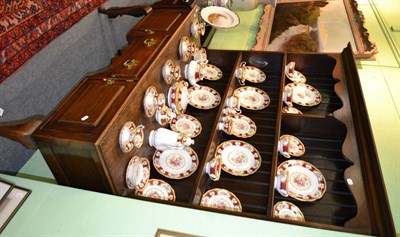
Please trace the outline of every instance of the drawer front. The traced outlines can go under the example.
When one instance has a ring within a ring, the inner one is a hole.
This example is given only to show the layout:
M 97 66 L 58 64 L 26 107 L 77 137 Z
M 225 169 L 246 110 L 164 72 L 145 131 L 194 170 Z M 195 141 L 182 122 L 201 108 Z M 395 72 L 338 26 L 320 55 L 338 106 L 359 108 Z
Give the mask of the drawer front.
M 54 112 L 36 132 L 35 130 L 35 135 L 40 136 L 68 139 L 79 141 L 95 142 L 122 105 L 127 97 L 131 92 L 137 80 L 118 79 L 86 78 L 76 88 L 57 108 Z

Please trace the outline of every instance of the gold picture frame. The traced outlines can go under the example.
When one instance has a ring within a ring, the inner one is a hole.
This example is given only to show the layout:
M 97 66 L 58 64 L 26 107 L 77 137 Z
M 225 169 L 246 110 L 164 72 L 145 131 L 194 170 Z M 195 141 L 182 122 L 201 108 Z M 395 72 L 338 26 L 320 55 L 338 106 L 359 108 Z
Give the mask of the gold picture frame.
M 368 59 L 373 57 L 378 51 L 376 45 L 369 40 L 369 35 L 368 30 L 364 27 L 365 23 L 365 19 L 363 13 L 358 10 L 358 3 L 354 0 L 321 0 L 317 1 L 297 0 L 278 0 L 275 8 L 269 5 L 265 6 L 264 13 L 259 22 L 259 31 L 256 37 L 256 43 L 252 49 L 255 51 L 274 51 L 297 52 L 341 52 L 348 42 L 351 44 L 355 57 L 359 59 Z M 324 46 L 328 41 L 333 45 L 332 42 L 339 46 L 329 46 L 325 51 Z M 316 26 L 314 28 L 303 22 L 313 22 Z M 309 46 L 314 37 L 315 45 Z M 308 45 L 301 48 L 301 41 Z M 326 21 L 323 26 L 322 19 Z M 294 34 L 296 37 L 289 37 Z M 289 42 L 289 39 L 294 42 Z
M 188 234 L 174 231 L 163 229 L 157 229 L 157 231 L 155 235 L 155 237 L 198 237 L 200 236 Z

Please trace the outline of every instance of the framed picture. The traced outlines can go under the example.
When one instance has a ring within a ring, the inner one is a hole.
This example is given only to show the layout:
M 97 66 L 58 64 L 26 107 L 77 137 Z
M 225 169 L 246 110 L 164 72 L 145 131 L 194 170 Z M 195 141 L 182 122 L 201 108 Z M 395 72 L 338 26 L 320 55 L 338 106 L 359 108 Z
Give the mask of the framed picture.
M 364 26 L 365 20 L 362 12 L 358 10 L 358 5 L 356 0 L 318 0 L 314 1 L 306 0 L 276 0 L 276 7 L 267 4 L 254 10 L 253 14 L 241 14 L 244 12 L 238 12 L 245 25 L 226 30 L 210 30 L 211 37 L 208 37 L 210 48 L 215 49 L 226 49 L 223 47 L 232 47 L 232 43 L 225 42 L 224 40 L 229 40 L 233 37 L 238 38 L 238 50 L 269 51 L 296 52 L 333 52 L 331 53 L 340 52 L 350 43 L 355 57 L 361 59 L 372 58 L 377 52 L 377 46 L 369 40 L 369 34 L 367 30 Z M 214 48 L 215 45 L 222 48 Z M 245 49 L 242 49 L 243 45 L 245 45 Z M 246 18 L 248 16 L 251 20 Z
M 0 207 L 0 234 L 11 219 L 26 199 L 29 195 L 31 192 L 31 190 L 25 189 L 21 187 L 15 186 L 12 187 L 12 188 L 5 197 L 3 201 L 1 202 Z
M 12 189 L 14 185 L 14 184 L 8 181 L 1 179 L 0 180 L 0 204 L 4 201 L 7 196 Z
M 156 233 L 155 237 L 198 237 L 198 236 L 182 233 L 168 230 L 162 229 L 158 229 Z

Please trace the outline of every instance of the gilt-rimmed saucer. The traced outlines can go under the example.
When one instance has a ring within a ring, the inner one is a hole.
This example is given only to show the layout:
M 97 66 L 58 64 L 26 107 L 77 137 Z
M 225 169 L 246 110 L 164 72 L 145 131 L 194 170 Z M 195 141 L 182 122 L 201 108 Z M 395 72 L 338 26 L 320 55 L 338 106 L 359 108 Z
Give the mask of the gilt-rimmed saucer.
M 190 115 L 186 114 L 180 114 L 171 120 L 170 124 L 171 130 L 176 131 L 174 132 L 179 132 L 189 137 L 193 138 L 197 136 L 201 133 L 202 127 L 200 122 L 194 117 Z
M 196 87 L 191 87 L 188 89 L 190 97 L 190 101 L 189 104 L 194 107 L 200 109 L 211 109 L 216 107 L 220 104 L 221 100 L 221 96 L 220 95 L 217 91 L 210 87 L 204 86 L 198 86 Z
M 222 165 L 222 169 L 226 172 L 236 176 L 247 176 L 252 174 L 256 172 L 260 168 L 261 164 L 261 157 L 257 149 L 250 144 L 243 141 L 237 140 L 229 140 L 220 144 L 217 148 L 215 153 L 215 157 L 221 159 Z
M 164 200 L 175 201 L 176 197 L 175 196 L 175 192 L 171 185 L 164 181 L 159 179 L 150 179 L 142 190 L 138 190 L 134 193 L 137 195 L 151 198 L 156 199 Z
M 251 137 L 255 134 L 257 129 L 256 125 L 253 120 L 246 116 L 241 114 L 232 114 L 234 115 L 229 115 L 224 117 L 224 122 L 219 123 L 218 128 L 218 129 L 222 129 L 227 134 L 242 138 L 247 138 Z
M 240 212 L 242 211 L 242 207 L 239 199 L 231 192 L 225 189 L 216 188 L 214 189 L 209 190 L 203 194 L 200 203 L 201 207 L 202 206 L 220 209 L 234 211 Z
M 157 104 L 155 100 L 156 99 L 157 91 L 155 87 L 153 86 L 151 86 L 146 90 L 143 102 L 144 108 L 144 109 L 146 116 L 150 118 L 151 117 L 155 114 L 157 108 Z
M 297 221 L 306 221 L 302 212 L 297 206 L 290 202 L 286 201 L 280 201 L 275 204 L 273 210 L 273 216 L 277 218 L 288 220 Z
M 163 151 L 159 150 L 156 150 L 153 156 L 153 164 L 156 170 L 162 175 L 168 178 L 173 179 L 181 179 L 186 178 L 193 174 L 197 170 L 198 164 L 198 158 L 196 152 L 192 148 L 188 147 L 184 147 L 183 149 L 172 149 Z
M 203 75 L 204 79 L 211 80 L 220 80 L 218 79 L 222 78 L 223 74 L 221 70 L 221 69 L 214 65 L 210 64 L 205 64 L 203 70 Z
M 234 94 L 240 101 L 240 106 L 250 110 L 261 110 L 267 107 L 270 103 L 270 98 L 268 94 L 262 90 L 258 88 L 249 86 L 245 86 L 235 89 Z

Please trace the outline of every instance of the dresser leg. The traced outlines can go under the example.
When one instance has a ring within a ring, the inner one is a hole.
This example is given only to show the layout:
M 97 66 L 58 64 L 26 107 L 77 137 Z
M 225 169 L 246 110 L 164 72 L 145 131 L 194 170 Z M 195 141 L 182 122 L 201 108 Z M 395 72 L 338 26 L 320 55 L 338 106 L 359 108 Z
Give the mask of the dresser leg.
M 26 119 L 22 120 L 7 122 L 0 123 L 0 136 L 5 137 L 14 141 L 18 142 L 29 149 L 37 149 L 37 146 L 32 137 L 33 132 L 37 129 L 42 122 L 45 116 L 33 116 Z
M 110 18 L 116 18 L 117 16 L 128 15 L 136 17 L 140 17 L 148 14 L 152 9 L 150 6 L 146 5 L 136 5 L 138 6 L 118 7 L 113 7 L 106 9 L 102 6 L 98 8 L 98 12 L 104 14 L 105 14 Z

